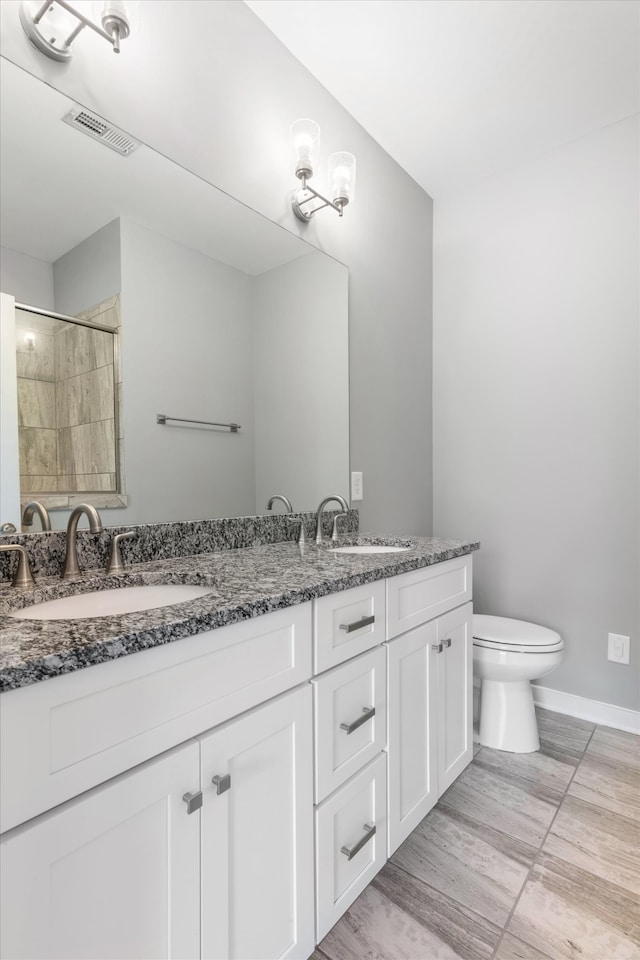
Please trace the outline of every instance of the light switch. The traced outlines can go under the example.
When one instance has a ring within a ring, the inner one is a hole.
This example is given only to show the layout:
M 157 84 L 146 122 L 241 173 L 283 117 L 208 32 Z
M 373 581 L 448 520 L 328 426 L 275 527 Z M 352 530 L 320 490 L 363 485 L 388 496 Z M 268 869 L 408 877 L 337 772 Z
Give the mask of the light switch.
M 363 472 L 351 472 L 351 501 L 363 501 Z
M 630 637 L 627 636 L 608 633 L 608 660 L 614 662 L 625 664 L 629 664 L 630 660 Z

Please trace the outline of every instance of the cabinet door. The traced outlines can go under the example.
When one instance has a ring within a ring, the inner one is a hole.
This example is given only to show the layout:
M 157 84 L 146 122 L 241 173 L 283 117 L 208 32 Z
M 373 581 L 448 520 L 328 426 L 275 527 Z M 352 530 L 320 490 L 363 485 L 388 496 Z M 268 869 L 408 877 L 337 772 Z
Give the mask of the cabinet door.
M 309 684 L 256 709 L 200 738 L 203 792 L 202 829 L 202 956 L 208 960 L 299 958 L 305 960 L 314 949 L 313 888 L 312 702 Z
M 388 803 L 389 857 L 437 801 L 437 761 L 436 706 L 437 656 L 431 648 L 437 642 L 437 628 L 435 621 L 423 625 L 386 644 L 388 655 L 388 758 L 389 762 Z
M 190 958 L 199 956 L 199 878 L 200 832 L 199 815 L 189 815 L 182 795 L 199 790 L 199 745 L 192 741 L 4 835 L 0 849 L 2 905 L 0 954 L 7 958 L 110 958 Z
M 438 644 L 443 643 L 442 653 L 436 656 L 438 675 L 438 796 L 442 795 L 471 761 L 473 754 L 472 703 L 473 687 L 472 605 L 470 602 L 439 618 L 437 622 Z

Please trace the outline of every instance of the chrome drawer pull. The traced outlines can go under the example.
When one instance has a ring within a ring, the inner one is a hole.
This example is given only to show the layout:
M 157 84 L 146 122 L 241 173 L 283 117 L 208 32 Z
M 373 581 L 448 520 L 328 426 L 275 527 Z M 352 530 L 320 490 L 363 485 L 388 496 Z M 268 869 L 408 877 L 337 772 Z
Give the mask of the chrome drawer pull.
M 349 861 L 369 842 L 376 832 L 376 828 L 375 824 L 363 824 L 363 830 L 365 831 L 365 835 L 352 847 L 343 846 L 341 849 L 341 853 L 345 855 Z
M 444 640 L 444 646 L 447 648 L 451 647 L 452 643 L 452 642 L 451 638 L 448 638 Z
M 220 795 L 229 790 L 231 785 L 231 779 L 229 774 L 224 775 L 217 775 L 213 776 L 212 781 L 216 788 L 216 794 Z
M 202 807 L 203 799 L 203 795 L 201 791 L 194 793 L 189 792 L 184 794 L 182 799 L 187 804 L 187 813 L 192 814 Z
M 443 651 L 443 644 L 441 641 L 440 643 L 431 645 L 431 649 L 437 653 L 442 653 Z
M 340 629 L 349 633 L 375 623 L 375 615 L 370 616 L 364 616 L 358 621 L 353 622 L 349 624 L 340 624 Z
M 375 707 L 370 708 L 363 708 L 363 711 L 360 717 L 350 723 L 340 723 L 340 729 L 346 731 L 347 735 L 349 735 L 373 717 L 376 712 Z

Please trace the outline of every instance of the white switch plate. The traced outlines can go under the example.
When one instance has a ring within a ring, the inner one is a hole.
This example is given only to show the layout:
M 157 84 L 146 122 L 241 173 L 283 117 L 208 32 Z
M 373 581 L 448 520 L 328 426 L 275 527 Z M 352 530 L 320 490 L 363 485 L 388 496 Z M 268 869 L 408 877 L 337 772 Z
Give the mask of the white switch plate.
M 351 501 L 363 501 L 363 472 L 351 472 Z
M 630 660 L 630 637 L 627 636 L 608 633 L 608 660 L 617 663 L 629 664 Z

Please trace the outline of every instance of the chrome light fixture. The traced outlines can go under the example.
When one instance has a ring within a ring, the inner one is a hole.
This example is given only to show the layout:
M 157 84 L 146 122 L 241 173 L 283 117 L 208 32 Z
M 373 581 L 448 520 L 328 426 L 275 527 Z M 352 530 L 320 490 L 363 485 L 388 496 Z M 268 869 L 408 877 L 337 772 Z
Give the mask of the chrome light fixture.
M 120 41 L 130 36 L 137 27 L 138 6 L 136 0 L 102 0 L 93 4 L 93 11 L 97 22 L 65 0 L 23 0 L 20 9 L 20 19 L 27 36 L 37 49 L 54 60 L 65 62 L 71 59 L 73 42 L 86 26 L 108 41 L 116 54 L 120 52 Z
M 331 192 L 331 200 L 324 196 L 308 184 L 313 175 L 318 156 L 320 139 L 320 127 L 314 120 L 301 119 L 294 122 L 291 127 L 291 140 L 293 167 L 295 175 L 301 182 L 301 186 L 294 190 L 291 198 L 293 211 L 300 220 L 308 222 L 318 210 L 328 207 L 334 208 L 342 218 L 344 207 L 353 199 L 355 186 L 356 161 L 352 154 L 345 152 L 332 153 L 328 160 L 328 176 Z

